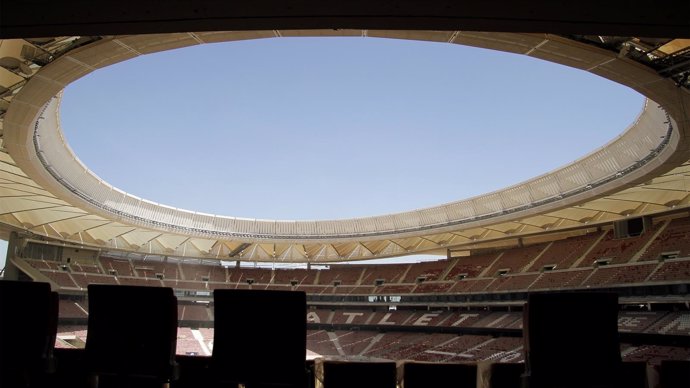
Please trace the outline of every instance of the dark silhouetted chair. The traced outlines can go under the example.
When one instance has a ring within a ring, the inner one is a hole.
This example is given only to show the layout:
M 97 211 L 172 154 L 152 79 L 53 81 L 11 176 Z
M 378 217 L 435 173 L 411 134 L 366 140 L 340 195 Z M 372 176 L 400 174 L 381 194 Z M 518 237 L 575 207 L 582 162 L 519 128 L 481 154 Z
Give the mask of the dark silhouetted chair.
M 477 383 L 477 365 L 468 363 L 439 363 L 408 361 L 398 362 L 398 387 L 403 388 L 475 388 Z
M 660 388 L 685 388 L 690 387 L 690 361 L 684 360 L 662 360 L 660 368 Z
M 392 361 L 386 362 L 367 362 L 345 361 L 336 361 L 316 359 L 315 366 L 315 373 L 316 377 L 315 388 L 396 388 L 396 363 Z M 434 385 L 427 385 L 431 388 Z
M 647 362 L 623 362 L 621 365 L 621 369 L 620 378 L 618 386 L 628 388 L 648 388 Z
M 287 291 L 218 289 L 214 291 L 214 308 L 215 320 L 214 344 L 212 352 L 212 372 L 217 382 L 231 385 L 244 384 L 247 388 L 270 387 L 304 387 L 306 383 L 306 296 L 305 292 Z
M 210 370 L 211 357 L 207 356 L 193 355 L 179 355 L 175 358 L 178 364 L 179 374 L 179 378 L 171 384 L 171 388 L 209 388 L 214 386 Z
M 620 374 L 621 360 L 617 323 L 618 313 L 618 299 L 616 294 L 595 292 L 556 293 L 530 294 L 525 308 L 523 330 L 524 335 L 526 363 L 525 383 L 528 388 L 552 388 L 567 387 L 580 388 L 617 387 Z
M 162 386 L 176 377 L 175 361 L 177 329 L 177 300 L 171 288 L 138 286 L 100 285 L 88 285 L 89 310 L 86 355 L 94 377 L 93 385 L 100 387 L 117 386 L 133 387 L 138 386 Z
M 81 348 L 56 348 L 54 353 L 55 357 L 56 369 L 54 374 L 49 375 L 49 378 L 43 386 L 51 388 L 57 387 L 82 388 L 90 388 L 89 381 L 90 374 L 85 349 Z
M 482 367 L 484 376 L 482 376 L 482 385 L 478 385 L 479 388 L 519 388 L 522 384 L 522 376 L 525 371 L 525 365 L 522 363 L 503 363 L 483 362 Z
M 46 374 L 53 372 L 53 351 L 57 333 L 58 299 L 57 293 L 52 292 L 49 283 L 0 280 L 0 387 L 33 387 Z

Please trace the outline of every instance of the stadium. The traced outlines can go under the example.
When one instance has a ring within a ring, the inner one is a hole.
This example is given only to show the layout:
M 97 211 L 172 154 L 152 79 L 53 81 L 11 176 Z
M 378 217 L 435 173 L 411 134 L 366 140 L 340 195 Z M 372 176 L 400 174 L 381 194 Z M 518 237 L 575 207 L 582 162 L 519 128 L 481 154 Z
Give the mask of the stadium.
M 39 368 L 18 356 L 16 363 L 5 353 L 30 324 L 11 325 L 12 303 L 33 323 L 47 321 L 37 306 L 3 290 L 2 386 L 127 386 L 149 383 L 176 386 L 216 386 L 215 377 L 230 386 L 441 386 L 465 379 L 469 386 L 517 387 L 531 371 L 529 386 L 687 386 L 690 357 L 690 135 L 690 55 L 689 24 L 681 6 L 675 16 L 651 11 L 642 22 L 636 13 L 612 6 L 594 12 L 592 3 L 565 16 L 549 5 L 528 15 L 517 6 L 505 5 L 508 18 L 479 7 L 460 13 L 449 5 L 391 7 L 342 6 L 334 13 L 308 2 L 294 10 L 258 6 L 235 10 L 201 2 L 222 16 L 205 18 L 175 7 L 169 11 L 178 16 L 159 20 L 147 13 L 147 3 L 131 5 L 131 14 L 85 9 L 84 14 L 46 3 L 48 19 L 35 17 L 21 4 L 3 6 L 0 48 L 0 229 L 9 244 L 3 280 L 48 284 L 57 308 L 57 335 L 39 361 L 54 360 L 54 365 Z M 624 85 L 647 97 L 643 111 L 617 138 L 568 165 L 501 190 L 437 206 L 393 214 L 341 220 L 295 221 L 249 219 L 178 209 L 127 193 L 105 182 L 78 159 L 63 137 L 60 118 L 61 91 L 69 84 L 98 69 L 144 55 L 201 44 L 286 37 L 361 36 L 438 42 L 509 52 L 579 69 Z M 130 373 L 129 358 L 144 366 L 150 349 L 127 348 L 164 332 L 165 325 L 149 327 L 172 311 L 174 316 L 172 360 L 151 370 Z M 420 263 L 370 264 L 365 260 L 420 254 L 437 255 L 440 260 Z M 297 377 L 282 367 L 296 351 L 303 366 L 306 349 L 309 371 Z M 106 322 L 107 357 L 99 358 L 96 315 Z M 558 383 L 538 375 L 541 361 L 559 373 Z M 119 286 L 142 293 L 98 295 L 98 289 L 115 290 Z M 549 295 L 584 297 L 549 305 Z M 618 362 L 603 350 L 614 337 Z M 247 298 L 222 308 L 238 291 Z M 600 303 L 615 303 L 615 312 L 598 310 Z M 281 295 L 303 295 L 305 301 L 281 300 Z M 421 365 L 422 377 L 416 385 L 412 367 Z M 147 298 L 148 290 L 172 304 Z M 539 315 L 539 302 L 551 307 Z M 307 346 L 300 349 L 300 329 Z M 593 346 L 585 353 L 577 343 Z M 543 321 L 542 331 L 529 331 Z

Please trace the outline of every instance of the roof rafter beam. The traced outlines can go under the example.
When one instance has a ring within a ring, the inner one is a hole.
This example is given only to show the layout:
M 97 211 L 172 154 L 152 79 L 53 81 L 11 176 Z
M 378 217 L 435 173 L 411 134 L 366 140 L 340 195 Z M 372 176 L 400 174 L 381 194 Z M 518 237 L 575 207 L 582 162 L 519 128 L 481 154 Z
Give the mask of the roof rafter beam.
M 82 218 L 88 216 L 84 214 L 83 214 L 75 216 L 64 218 L 65 219 L 55 220 L 51 221 L 40 224 L 35 225 L 31 228 L 40 227 L 49 224 L 66 221 L 73 220 L 78 218 Z M 86 231 L 86 229 L 82 229 L 82 231 Z

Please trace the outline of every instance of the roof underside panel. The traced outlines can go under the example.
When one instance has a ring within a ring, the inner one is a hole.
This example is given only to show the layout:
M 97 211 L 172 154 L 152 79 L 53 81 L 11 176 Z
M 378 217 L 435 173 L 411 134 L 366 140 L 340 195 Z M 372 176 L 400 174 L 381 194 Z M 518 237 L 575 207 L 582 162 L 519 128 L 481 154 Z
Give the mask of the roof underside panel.
M 4 230 L 25 231 L 100 248 L 154 254 L 215 259 L 278 262 L 326 262 L 395 256 L 426 252 L 441 253 L 447 248 L 470 249 L 543 241 L 558 237 L 553 233 L 582 233 L 571 228 L 602 224 L 634 215 L 652 215 L 689 205 L 690 168 L 688 164 L 687 117 L 690 95 L 651 65 L 652 57 L 626 57 L 625 46 L 605 47 L 605 35 L 595 44 L 586 44 L 581 40 L 546 34 L 458 31 L 311 29 L 279 30 L 181 33 L 153 35 L 63 37 L 33 42 L 23 40 L 1 41 L 0 57 L 11 57 L 24 64 L 20 72 L 0 68 L 0 85 L 3 92 L 0 121 L 0 225 Z M 571 165 L 500 191 L 427 209 L 360 219 L 324 221 L 261 221 L 209 215 L 164 206 L 120 191 L 96 177 L 68 151 L 59 129 L 59 99 L 51 98 L 71 82 L 99 68 L 145 54 L 206 43 L 283 36 L 367 36 L 463 44 L 532 56 L 577 68 L 623 83 L 655 99 L 665 111 L 652 102 L 623 135 Z M 658 39 L 654 56 L 684 55 L 688 39 Z M 639 38 L 618 37 L 612 40 L 639 45 Z M 40 120 L 34 120 L 47 101 Z

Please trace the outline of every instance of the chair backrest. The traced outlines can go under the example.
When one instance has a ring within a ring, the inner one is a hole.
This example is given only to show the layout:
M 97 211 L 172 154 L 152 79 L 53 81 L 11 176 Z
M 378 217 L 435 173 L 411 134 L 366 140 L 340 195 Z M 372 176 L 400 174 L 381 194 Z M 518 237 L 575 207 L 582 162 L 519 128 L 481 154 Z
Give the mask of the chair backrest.
M 488 370 L 488 383 L 487 388 L 516 388 L 521 386 L 522 382 L 522 376 L 525 371 L 525 367 L 523 363 L 489 363 Z
M 662 360 L 660 367 L 660 380 L 662 388 L 679 388 L 683 387 L 686 388 L 690 386 L 690 361 L 686 360 Z
M 319 388 L 396 388 L 396 363 L 392 361 L 369 362 L 325 360 L 320 358 L 315 360 L 315 387 Z M 429 384 L 425 387 L 433 388 L 434 384 Z
M 604 387 L 613 386 L 618 378 L 621 360 L 617 323 L 618 313 L 618 298 L 616 294 L 597 292 L 562 292 L 558 293 L 530 294 L 525 310 L 523 328 L 526 358 L 526 376 L 529 386 L 534 388 L 548 386 L 571 387 Z
M 215 316 L 214 343 L 212 354 L 212 366 L 216 378 L 222 381 L 246 384 L 250 386 L 257 384 L 264 385 L 268 384 L 292 386 L 302 386 L 306 380 L 305 370 L 306 352 L 306 296 L 305 292 L 287 291 L 218 289 L 214 291 L 214 312 Z
M 57 329 L 58 301 L 57 293 L 52 292 L 49 283 L 0 280 L 0 378 L 4 381 L 8 379 L 29 378 L 32 373 L 47 372 L 48 366 L 52 358 Z
M 88 300 L 89 310 L 86 352 L 93 373 L 100 375 L 110 375 L 154 378 L 165 380 L 172 378 L 174 373 L 177 330 L 177 300 L 171 288 L 138 286 L 106 285 L 93 285 L 88 285 Z
M 477 365 L 472 363 L 439 363 L 408 361 L 398 362 L 398 386 L 402 388 L 426 388 L 430 387 L 439 388 L 475 388 L 477 384 Z

